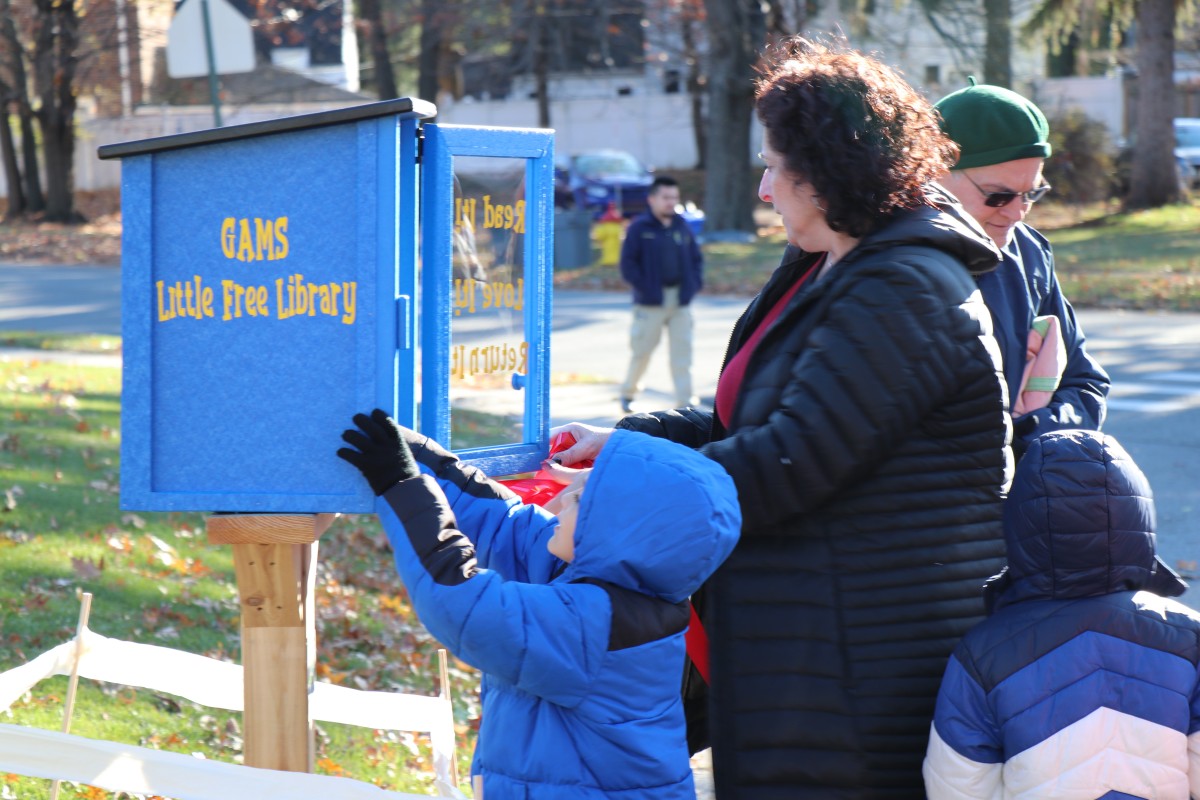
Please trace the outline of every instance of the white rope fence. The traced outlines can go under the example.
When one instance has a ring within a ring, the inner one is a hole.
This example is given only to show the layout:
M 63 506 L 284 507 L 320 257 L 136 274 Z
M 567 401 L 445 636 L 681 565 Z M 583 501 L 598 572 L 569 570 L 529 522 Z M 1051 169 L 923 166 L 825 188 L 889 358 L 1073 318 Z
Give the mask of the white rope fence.
M 85 783 L 108 790 L 152 794 L 184 800 L 297 800 L 418 798 L 412 794 L 388 792 L 356 780 L 248 767 L 20 726 L 0 725 L 0 772 Z M 0 675 L 0 712 L 5 711 L 40 681 L 55 675 L 71 675 L 73 665 L 80 677 L 169 693 L 208 707 L 237 711 L 244 710 L 242 666 L 168 648 L 111 639 L 81 626 L 80 636 Z M 447 696 L 424 696 L 385 692 L 367 692 L 317 681 L 308 699 L 313 719 L 375 729 L 426 732 L 430 733 L 437 790 L 442 797 L 463 798 L 451 779 L 455 752 L 452 704 Z M 76 641 L 82 644 L 76 666 Z

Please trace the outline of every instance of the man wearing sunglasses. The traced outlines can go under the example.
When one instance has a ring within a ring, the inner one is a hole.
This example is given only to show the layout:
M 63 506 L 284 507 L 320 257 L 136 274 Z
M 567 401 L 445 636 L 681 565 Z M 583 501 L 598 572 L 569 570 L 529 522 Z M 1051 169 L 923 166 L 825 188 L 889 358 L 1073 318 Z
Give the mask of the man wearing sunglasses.
M 1014 451 L 1019 459 L 1029 442 L 1045 431 L 1078 428 L 1099 430 L 1104 420 L 1110 381 L 1105 371 L 1085 350 L 1085 339 L 1055 274 L 1051 249 L 1046 239 L 1023 221 L 1032 206 L 1051 189 L 1042 176 L 1043 161 L 1051 154 L 1046 118 L 1035 104 L 1015 92 L 997 86 L 977 85 L 972 77 L 970 86 L 950 94 L 935 104 L 942 117 L 942 130 L 961 147 L 959 161 L 940 184 L 957 198 L 1001 250 L 1003 257 L 997 269 L 980 277 L 977 282 L 994 319 L 996 339 L 1001 347 L 1014 421 Z M 1035 318 L 1054 316 L 1065 359 L 1055 365 L 1062 373 L 1046 404 L 1033 410 L 1017 406 Z

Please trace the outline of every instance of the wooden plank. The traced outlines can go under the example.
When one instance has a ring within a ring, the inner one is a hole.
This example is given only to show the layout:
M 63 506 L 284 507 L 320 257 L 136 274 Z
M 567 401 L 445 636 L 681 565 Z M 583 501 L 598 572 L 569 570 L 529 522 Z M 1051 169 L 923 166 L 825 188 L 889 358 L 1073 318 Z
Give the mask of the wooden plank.
M 208 516 L 206 520 L 208 541 L 212 544 L 270 543 L 289 544 L 304 544 L 314 542 L 330 527 L 337 514 L 231 514 Z

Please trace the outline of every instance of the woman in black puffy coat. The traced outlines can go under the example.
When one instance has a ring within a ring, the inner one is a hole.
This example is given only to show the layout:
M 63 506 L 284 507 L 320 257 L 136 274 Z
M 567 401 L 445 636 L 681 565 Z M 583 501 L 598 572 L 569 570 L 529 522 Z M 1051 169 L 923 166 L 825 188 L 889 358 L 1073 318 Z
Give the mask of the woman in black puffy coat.
M 760 82 L 755 108 L 765 130 L 760 198 L 774 205 L 798 257 L 778 268 L 734 328 L 712 413 L 690 408 L 627 417 L 617 425 L 695 446 L 725 467 L 737 486 L 743 517 L 742 539 L 732 555 L 694 599 L 709 637 L 711 697 L 695 668 L 688 668 L 685 683 L 692 750 L 711 744 L 717 795 L 738 800 L 923 797 L 921 768 L 941 672 L 958 638 L 983 616 L 980 586 L 1003 566 L 1002 505 L 1011 470 L 1010 425 L 999 355 L 973 275 L 996 267 L 999 253 L 977 224 L 930 181 L 954 161 L 955 147 L 940 131 L 933 109 L 887 67 L 857 52 L 798 39 L 786 44 Z M 579 445 L 559 455 L 565 467 L 594 453 L 608 432 L 572 423 Z

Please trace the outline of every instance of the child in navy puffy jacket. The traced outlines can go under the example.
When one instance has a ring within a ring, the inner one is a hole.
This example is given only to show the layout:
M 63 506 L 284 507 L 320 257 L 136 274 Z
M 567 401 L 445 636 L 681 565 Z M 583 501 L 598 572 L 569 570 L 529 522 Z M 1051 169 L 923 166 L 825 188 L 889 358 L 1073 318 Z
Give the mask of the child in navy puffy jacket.
M 1004 517 L 1009 566 L 984 589 L 994 613 L 964 636 L 949 662 L 938 697 L 924 771 L 928 798 L 1200 798 L 1200 614 L 1169 598 L 1183 593 L 1187 586 L 1155 555 L 1154 504 L 1146 478 L 1114 438 L 1097 432 L 1076 430 L 1047 433 L 1033 441 L 1018 466 Z
M 426 629 L 458 656 L 483 671 L 483 713 L 472 773 L 482 775 L 485 800 L 564 798 L 643 800 L 695 800 L 680 695 L 689 597 L 729 554 L 738 538 L 741 522 L 734 483 L 717 463 L 683 446 L 637 433 L 617 431 L 600 453 L 590 474 L 564 491 L 557 519 L 538 506 L 521 504 L 517 497 L 426 437 L 401 427 L 378 409 L 369 416 L 356 415 L 339 455 L 359 469 L 382 500 L 378 509 L 394 551 L 397 568 Z

